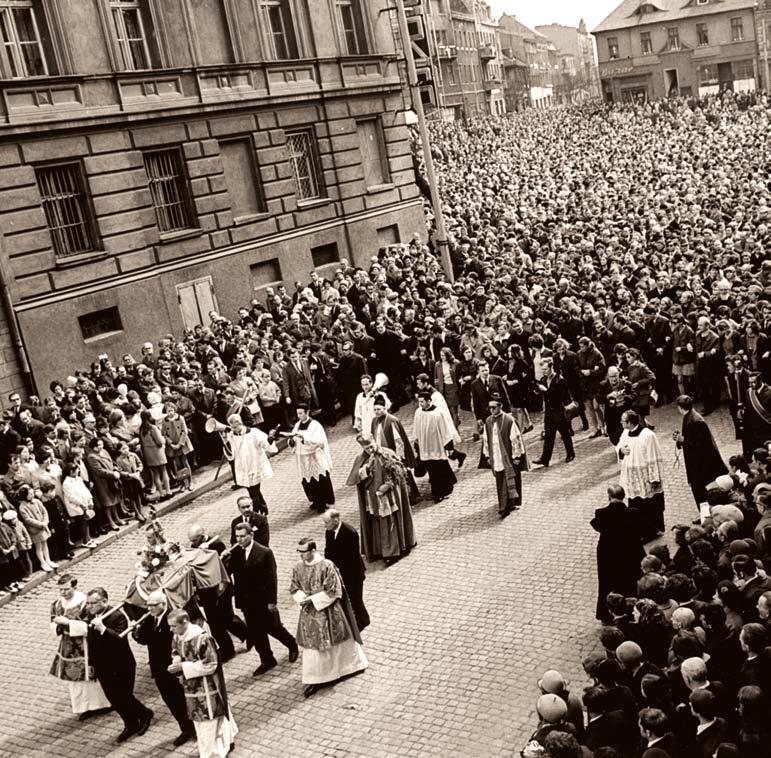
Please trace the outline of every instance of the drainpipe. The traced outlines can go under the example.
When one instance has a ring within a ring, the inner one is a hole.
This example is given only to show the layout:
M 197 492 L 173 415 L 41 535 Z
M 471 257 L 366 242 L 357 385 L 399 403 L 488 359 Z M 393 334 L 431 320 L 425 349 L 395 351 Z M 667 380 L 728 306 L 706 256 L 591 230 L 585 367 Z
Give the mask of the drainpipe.
M 4 239 L 0 233 L 0 298 L 2 302 L 2 310 L 7 322 L 14 349 L 15 355 L 24 379 L 25 388 L 29 394 L 37 394 L 34 379 L 18 323 L 10 289 L 8 285 L 9 278 L 4 249 Z

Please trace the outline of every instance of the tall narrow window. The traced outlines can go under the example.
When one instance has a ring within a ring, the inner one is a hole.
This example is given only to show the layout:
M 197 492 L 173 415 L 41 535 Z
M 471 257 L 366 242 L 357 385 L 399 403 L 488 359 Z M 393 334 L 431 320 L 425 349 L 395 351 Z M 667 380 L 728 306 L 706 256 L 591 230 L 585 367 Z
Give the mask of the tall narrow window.
M 615 59 L 619 58 L 619 52 L 618 41 L 617 37 L 609 37 L 607 41 L 608 43 L 609 59 Z
M 36 177 L 42 200 L 42 204 L 56 256 L 62 257 L 89 252 L 97 249 L 95 226 L 82 169 L 80 163 L 65 163 L 43 166 L 36 169 Z
M 150 68 L 150 55 L 141 12 L 139 0 L 111 0 L 110 7 L 122 69 L 130 71 Z
M 744 40 L 743 19 L 740 17 L 735 17 L 730 19 L 731 29 L 731 39 L 735 42 Z
M 648 55 L 653 52 L 651 34 L 650 32 L 642 32 L 640 35 L 641 47 L 641 51 L 643 55 Z
M 679 29 L 676 27 L 667 28 L 668 41 L 667 44 L 667 49 L 671 51 L 675 51 L 680 50 L 680 46 Z
M 365 183 L 368 188 L 390 182 L 390 175 L 382 126 L 378 117 L 357 122 L 357 129 L 362 157 L 362 164 L 365 176 Z
M 195 226 L 190 198 L 188 182 L 181 154 L 178 149 L 148 152 L 143 155 L 158 226 L 161 232 L 172 232 L 191 228 Z
M 344 52 L 348 55 L 361 55 L 369 52 L 368 48 L 362 0 L 336 0 L 339 21 L 344 43 Z
M 47 75 L 51 72 L 49 68 L 50 62 L 45 53 L 39 23 L 45 20 L 36 13 L 32 2 L 0 2 L 0 35 L 2 39 L 2 73 L 7 78 L 22 78 Z
M 254 215 L 265 210 L 265 204 L 255 162 L 255 152 L 252 140 L 248 137 L 220 142 L 220 155 L 224 170 L 228 194 L 230 199 L 231 208 L 234 218 L 239 218 Z
M 320 198 L 325 194 L 320 169 L 320 164 L 315 137 L 311 129 L 287 133 L 286 137 L 290 162 L 297 189 L 298 200 L 306 200 Z
M 294 21 L 292 14 L 291 0 L 260 0 L 260 8 L 270 57 L 277 60 L 295 59 L 299 58 L 299 46 Z
M 708 28 L 706 23 L 697 23 L 696 27 L 697 35 L 697 46 L 705 46 L 709 45 L 709 39 Z

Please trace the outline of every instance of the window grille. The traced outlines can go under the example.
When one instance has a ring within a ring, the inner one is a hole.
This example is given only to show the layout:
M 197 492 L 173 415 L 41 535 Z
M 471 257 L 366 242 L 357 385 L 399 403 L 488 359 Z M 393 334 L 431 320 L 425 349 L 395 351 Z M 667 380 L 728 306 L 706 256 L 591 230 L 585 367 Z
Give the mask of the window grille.
M 60 164 L 37 168 L 36 175 L 41 194 L 43 209 L 52 238 L 55 254 L 60 257 L 85 253 L 96 249 L 96 237 L 93 226 L 81 168 L 79 164 Z
M 158 226 L 161 232 L 171 232 L 194 227 L 188 190 L 188 185 L 180 153 L 177 149 L 150 152 L 143 155 Z
M 301 131 L 287 134 L 287 143 L 291 168 L 296 182 L 298 198 L 304 200 L 317 198 L 322 196 L 322 184 L 319 170 L 315 144 L 310 131 Z

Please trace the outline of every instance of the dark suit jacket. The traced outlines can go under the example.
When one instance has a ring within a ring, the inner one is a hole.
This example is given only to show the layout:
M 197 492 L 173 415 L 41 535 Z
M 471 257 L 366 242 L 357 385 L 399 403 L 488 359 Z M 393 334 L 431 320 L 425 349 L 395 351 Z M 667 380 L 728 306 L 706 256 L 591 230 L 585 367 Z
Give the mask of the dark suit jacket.
M 277 572 L 275 559 L 272 551 L 257 542 L 253 541 L 248 559 L 245 558 L 244 550 L 239 546 L 235 548 L 231 554 L 228 567 L 234 581 L 234 592 L 236 607 L 246 610 L 257 610 L 269 604 L 275 604 L 277 600 Z
M 104 618 L 105 631 L 102 635 L 92 627 L 88 627 L 88 644 L 90 661 L 94 667 L 97 678 L 101 680 L 127 676 L 133 676 L 136 669 L 136 662 L 127 637 L 119 637 L 128 627 L 128 620 L 123 611 L 119 610 Z M 108 606 L 103 615 L 112 609 Z
M 361 555 L 359 535 L 353 527 L 342 521 L 336 538 L 333 531 L 327 530 L 325 534 L 325 557 L 333 562 L 338 567 L 344 582 L 353 581 L 364 581 L 366 569 Z
M 173 633 L 168 624 L 168 610 L 157 623 L 153 616 L 146 617 L 133 631 L 133 637 L 139 644 L 147 646 L 149 663 L 153 678 L 157 680 L 165 680 L 169 675 L 167 668 L 171 662 L 171 649 Z
M 711 758 L 720 744 L 729 741 L 729 730 L 725 719 L 717 717 L 712 724 L 695 737 L 696 744 L 694 754 L 695 758 Z
M 638 733 L 635 725 L 625 717 L 623 711 L 615 710 L 604 714 L 587 725 L 583 742 L 590 750 L 594 751 L 601 747 L 613 747 L 623 755 L 635 744 Z
M 252 512 L 250 519 L 254 540 L 264 546 L 269 547 L 270 536 L 269 523 L 267 517 L 256 512 Z M 243 523 L 243 516 L 239 516 L 231 521 L 231 528 L 230 545 L 236 544 L 236 537 L 235 530 L 237 525 Z
M 539 383 L 548 387 L 544 393 L 545 413 L 553 417 L 565 417 L 565 408 L 573 399 L 569 390 L 566 380 L 562 377 L 558 375 L 552 378 L 551 383 L 547 385 L 547 381 L 544 377 Z
M 473 380 L 470 386 L 472 405 L 475 418 L 480 421 L 485 421 L 490 414 L 488 406 L 491 394 L 496 393 L 500 396 L 504 412 L 509 412 L 511 409 L 508 396 L 504 382 L 500 377 L 493 374 L 489 375 L 487 387 L 480 377 Z
M 670 732 L 661 739 L 648 748 L 647 741 L 644 741 L 640 750 L 640 755 L 644 758 L 646 758 L 646 752 L 649 750 L 657 749 L 662 751 L 672 758 L 680 758 L 680 753 L 678 750 L 676 741 L 674 737 Z
M 317 398 L 309 367 L 305 359 L 300 359 L 300 372 L 291 361 L 287 361 L 284 366 L 282 373 L 282 388 L 284 396 L 290 398 L 292 402 L 296 404 L 301 402 L 317 404 Z

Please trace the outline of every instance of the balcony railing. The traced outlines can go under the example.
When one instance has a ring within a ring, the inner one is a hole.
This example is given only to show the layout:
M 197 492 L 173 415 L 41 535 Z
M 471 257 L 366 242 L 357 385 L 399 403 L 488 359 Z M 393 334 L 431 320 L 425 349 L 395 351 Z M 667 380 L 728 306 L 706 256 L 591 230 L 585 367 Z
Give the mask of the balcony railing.
M 479 47 L 479 52 L 480 58 L 484 61 L 495 59 L 497 55 L 496 49 L 494 45 L 483 45 Z
M 441 60 L 454 60 L 457 56 L 458 50 L 456 45 L 437 45 L 437 57 Z

